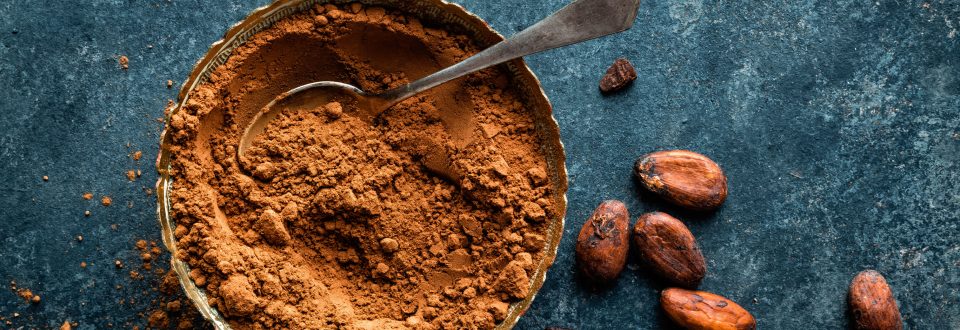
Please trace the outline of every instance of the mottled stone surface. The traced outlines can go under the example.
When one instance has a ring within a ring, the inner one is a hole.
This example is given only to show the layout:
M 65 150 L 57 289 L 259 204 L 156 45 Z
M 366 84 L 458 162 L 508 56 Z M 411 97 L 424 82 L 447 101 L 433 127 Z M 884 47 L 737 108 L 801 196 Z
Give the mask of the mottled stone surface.
M 845 327 L 846 286 L 862 268 L 878 268 L 893 287 L 908 329 L 960 329 L 960 94 L 960 1 L 751 1 L 645 0 L 635 28 L 623 34 L 527 58 L 554 104 L 567 152 L 570 184 L 568 222 L 560 252 L 546 284 L 517 328 L 539 329 L 550 324 L 578 328 L 670 328 L 656 302 L 662 283 L 655 282 L 633 258 L 615 288 L 593 293 L 577 283 L 572 251 L 578 227 L 601 199 L 623 199 L 635 217 L 644 211 L 665 210 L 687 221 L 708 259 L 708 274 L 701 288 L 730 297 L 755 314 L 761 329 L 837 329 Z M 136 265 L 135 240 L 158 240 L 154 197 L 143 192 L 157 180 L 153 170 L 163 108 L 196 61 L 226 28 L 264 1 L 13 1 L 0 4 L 0 277 L 41 294 L 40 304 L 24 304 L 12 291 L 0 288 L 0 316 L 13 323 L 0 327 L 49 328 L 71 319 L 83 329 L 144 325 L 156 275 L 137 282 L 113 265 L 115 258 Z M 667 148 L 687 148 L 712 156 L 729 174 L 729 200 L 720 211 L 708 215 L 682 214 L 641 193 L 630 175 L 632 161 L 642 153 Z M 507 35 L 523 29 L 567 1 L 457 0 Z M 639 78 L 627 91 L 603 98 L 596 84 L 608 65 L 623 55 L 636 66 Z M 145 175 L 129 183 L 125 171 L 140 168 Z M 119 69 L 118 55 L 130 57 L 129 71 Z M 99 206 L 100 195 L 112 196 L 112 207 Z M 146 156 L 137 163 L 127 155 L 141 149 Z M 95 201 L 82 200 L 83 192 L 94 192 Z M 166 89 L 167 78 L 176 81 L 175 89 Z

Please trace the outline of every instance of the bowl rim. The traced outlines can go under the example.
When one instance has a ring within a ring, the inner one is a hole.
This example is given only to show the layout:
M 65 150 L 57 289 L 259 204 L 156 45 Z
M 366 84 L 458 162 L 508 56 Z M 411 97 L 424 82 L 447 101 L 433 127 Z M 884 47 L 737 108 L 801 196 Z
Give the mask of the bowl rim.
M 442 0 L 277 0 L 269 4 L 257 8 L 242 19 L 228 28 L 223 37 L 211 45 L 203 56 L 194 65 L 188 77 L 181 86 L 176 101 L 166 107 L 164 118 L 164 128 L 160 135 L 160 145 L 156 165 L 159 176 L 155 188 L 157 199 L 157 218 L 161 227 L 161 237 L 165 248 L 171 254 L 170 265 L 175 272 L 184 293 L 203 316 L 217 329 L 230 329 L 229 325 L 216 309 L 208 304 L 206 295 L 189 277 L 189 267 L 186 262 L 177 258 L 176 238 L 174 234 L 175 225 L 170 212 L 170 191 L 173 180 L 170 174 L 172 153 L 165 146 L 169 141 L 168 132 L 171 117 L 179 112 L 195 88 L 208 81 L 211 73 L 229 59 L 234 49 L 246 42 L 249 38 L 288 16 L 311 8 L 316 5 L 331 3 L 339 5 L 358 2 L 368 6 L 381 6 L 385 7 L 412 6 L 434 7 L 463 21 L 456 23 L 468 30 L 471 25 L 478 28 L 470 38 L 485 47 L 505 39 L 485 21 L 460 5 Z M 544 255 L 531 278 L 530 293 L 525 299 L 511 304 L 504 320 L 497 324 L 496 329 L 511 329 L 529 307 L 546 280 L 547 272 L 555 260 L 563 233 L 567 206 L 568 178 L 565 163 L 565 150 L 559 135 L 559 126 L 553 114 L 553 108 L 539 80 L 523 59 L 519 58 L 499 65 L 507 68 L 514 79 L 522 79 L 520 86 L 524 94 L 524 104 L 534 102 L 539 111 L 534 111 L 538 131 L 542 144 L 541 149 L 545 154 L 557 205 L 555 212 L 548 227 Z M 422 19 L 423 14 L 408 13 Z

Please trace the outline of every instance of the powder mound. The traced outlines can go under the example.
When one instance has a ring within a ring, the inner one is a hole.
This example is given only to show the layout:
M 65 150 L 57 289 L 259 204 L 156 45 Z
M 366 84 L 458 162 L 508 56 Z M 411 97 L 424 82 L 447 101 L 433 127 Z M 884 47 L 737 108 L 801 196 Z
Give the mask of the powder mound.
M 173 185 L 170 192 L 179 257 L 191 266 L 190 276 L 234 329 L 293 328 L 401 329 L 492 328 L 505 318 L 510 304 L 528 296 L 535 265 L 543 263 L 548 219 L 558 214 L 559 197 L 552 187 L 533 114 L 505 69 L 487 69 L 413 97 L 372 119 L 362 114 L 353 100 L 340 96 L 284 107 L 238 159 L 236 153 L 239 137 L 256 112 L 281 92 L 310 81 L 333 80 L 348 82 L 374 92 L 392 88 L 446 67 L 476 52 L 478 47 L 467 37 L 392 10 L 352 4 L 318 6 L 275 23 L 233 51 L 232 56 L 192 93 L 182 109 L 170 118 L 167 129 L 171 144 Z

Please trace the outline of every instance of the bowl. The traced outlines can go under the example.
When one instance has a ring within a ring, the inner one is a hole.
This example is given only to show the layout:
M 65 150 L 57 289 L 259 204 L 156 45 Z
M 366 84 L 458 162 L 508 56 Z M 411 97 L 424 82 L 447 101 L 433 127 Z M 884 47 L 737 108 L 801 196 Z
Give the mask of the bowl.
M 211 73 L 231 56 L 232 51 L 247 41 L 250 37 L 286 17 L 311 8 L 315 5 L 330 3 L 339 5 L 356 2 L 369 6 L 378 6 L 402 11 L 423 21 L 441 25 L 471 37 L 478 46 L 486 48 L 504 39 L 486 23 L 460 6 L 441 0 L 371 0 L 349 1 L 327 0 L 281 0 L 257 9 L 240 22 L 229 28 L 222 39 L 214 43 L 207 52 L 196 64 L 179 91 L 178 101 L 170 106 L 165 116 L 165 128 L 161 136 L 161 146 L 156 165 L 160 176 L 156 186 L 158 206 L 157 212 L 162 231 L 162 239 L 166 248 L 171 254 L 171 269 L 175 271 L 186 296 L 191 300 L 201 314 L 217 329 L 230 329 L 229 325 L 219 312 L 208 304 L 204 291 L 198 287 L 188 275 L 190 270 L 187 263 L 177 258 L 177 244 L 174 232 L 176 220 L 171 217 L 170 189 L 174 178 L 170 175 L 171 161 L 168 132 L 170 118 L 180 110 L 196 87 L 209 80 Z M 545 280 L 547 271 L 554 261 L 562 234 L 566 207 L 567 178 L 566 174 L 564 150 L 560 141 L 558 124 L 552 114 L 552 107 L 540 85 L 539 81 L 521 58 L 500 65 L 517 84 L 527 107 L 531 109 L 538 134 L 544 143 L 541 147 L 547 161 L 548 173 L 551 177 L 554 201 L 558 208 L 549 221 L 544 257 L 531 276 L 530 293 L 525 299 L 511 304 L 504 320 L 497 325 L 497 329 L 511 329 L 532 302 Z

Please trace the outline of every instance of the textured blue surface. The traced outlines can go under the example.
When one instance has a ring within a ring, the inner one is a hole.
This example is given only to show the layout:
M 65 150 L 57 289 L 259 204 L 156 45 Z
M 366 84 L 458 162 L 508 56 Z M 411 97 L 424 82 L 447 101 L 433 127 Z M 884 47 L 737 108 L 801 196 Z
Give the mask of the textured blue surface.
M 846 286 L 855 273 L 865 268 L 878 268 L 893 286 L 908 329 L 960 329 L 960 16 L 960 1 L 731 1 L 645 0 L 635 28 L 623 34 L 527 58 L 555 106 L 567 152 L 570 184 L 568 222 L 560 253 L 544 287 L 517 328 L 534 329 L 557 325 L 579 328 L 668 328 L 657 302 L 661 286 L 633 259 L 613 289 L 590 293 L 576 280 L 572 249 L 579 226 L 601 199 L 616 198 L 626 202 L 635 218 L 640 212 L 671 209 L 640 193 L 630 176 L 632 160 L 645 152 L 667 148 L 688 148 L 711 156 L 728 172 L 731 192 L 725 207 L 711 215 L 675 214 L 687 221 L 708 259 L 708 275 L 701 288 L 727 296 L 754 313 L 761 329 L 837 329 L 845 327 Z M 143 193 L 157 179 L 153 169 L 163 107 L 176 91 L 165 87 L 167 78 L 179 84 L 202 54 L 229 26 L 266 1 L 106 1 L 0 1 L 0 241 L 0 280 L 11 280 L 42 295 L 41 304 L 24 304 L 12 291 L 0 288 L 0 318 L 21 315 L 1 327 L 48 328 L 73 319 L 84 329 L 144 324 L 157 277 L 134 281 L 113 265 L 114 258 L 136 264 L 135 239 L 159 239 L 153 196 Z M 566 0 L 457 0 L 505 34 L 513 34 L 563 5 Z M 626 92 L 603 98 L 595 86 L 602 72 L 619 55 L 632 60 L 640 79 Z M 80 197 L 86 191 L 114 197 L 114 205 L 106 208 Z M 130 183 L 123 173 L 140 168 L 145 176 Z M 128 55 L 131 68 L 121 71 L 115 56 Z M 145 158 L 137 163 L 126 155 L 133 150 L 144 150 Z

